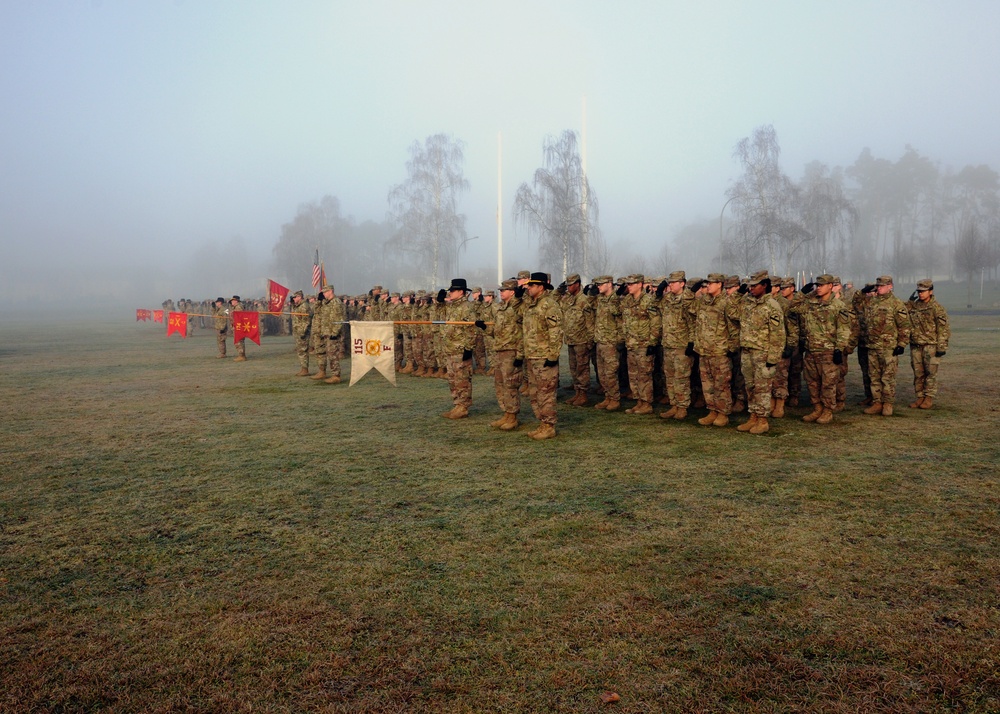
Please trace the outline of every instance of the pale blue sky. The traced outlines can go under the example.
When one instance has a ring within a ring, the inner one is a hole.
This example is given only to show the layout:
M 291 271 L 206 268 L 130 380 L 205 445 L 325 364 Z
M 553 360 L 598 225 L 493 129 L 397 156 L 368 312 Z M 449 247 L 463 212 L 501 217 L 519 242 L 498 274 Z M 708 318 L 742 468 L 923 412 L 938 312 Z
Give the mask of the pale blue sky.
M 76 272 L 106 283 L 112 295 L 127 289 L 120 275 L 148 275 L 160 285 L 190 252 L 240 236 L 263 261 L 298 205 L 332 193 L 357 220 L 384 218 L 388 189 L 403 180 L 410 143 L 442 131 L 466 142 L 468 236 L 479 235 L 461 264 L 491 266 L 496 255 L 497 133 L 503 131 L 505 254 L 519 265 L 532 265 L 537 246 L 514 228 L 511 212 L 514 191 L 540 164 L 543 137 L 582 127 L 582 98 L 586 95 L 588 173 L 601 205 L 601 225 L 608 242 L 632 241 L 655 254 L 678 225 L 719 214 L 726 188 L 739 171 L 731 156 L 734 145 L 760 124 L 774 124 L 783 150 L 783 169 L 795 179 L 809 160 L 847 166 L 866 145 L 878 156 L 896 160 L 908 143 L 944 167 L 986 163 L 1000 170 L 998 98 L 1000 1 L 684 2 L 339 2 L 83 1 L 9 0 L 0 5 L 0 296 L 8 299 L 47 293 L 55 282 L 74 285 Z M 218 292 L 207 285 L 198 297 Z

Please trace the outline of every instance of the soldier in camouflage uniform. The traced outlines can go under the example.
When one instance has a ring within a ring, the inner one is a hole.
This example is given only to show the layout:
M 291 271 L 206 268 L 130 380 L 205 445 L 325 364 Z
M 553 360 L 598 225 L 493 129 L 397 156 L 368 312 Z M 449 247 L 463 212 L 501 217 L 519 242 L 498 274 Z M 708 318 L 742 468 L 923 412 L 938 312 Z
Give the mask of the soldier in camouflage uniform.
M 622 332 L 620 300 L 615 291 L 612 275 L 604 275 L 594 278 L 593 282 L 598 290 L 595 306 L 595 338 L 597 358 L 597 377 L 604 391 L 604 400 L 595 405 L 596 409 L 614 411 L 620 408 L 621 395 L 619 376 L 620 350 L 624 340 Z
M 226 339 L 229 321 L 228 316 L 228 311 L 225 306 L 225 300 L 221 296 L 216 298 L 212 310 L 212 315 L 214 327 L 216 334 L 218 351 L 217 358 L 226 358 Z
M 413 325 L 413 339 L 415 367 L 413 373 L 414 377 L 425 377 L 428 371 L 427 352 L 427 341 L 426 337 L 428 325 Z M 421 322 L 429 320 L 429 310 L 425 290 L 418 290 L 414 297 L 415 301 L 412 313 L 412 320 Z
M 448 383 L 454 407 L 441 415 L 446 418 L 451 419 L 465 418 L 472 403 L 472 385 L 473 351 L 475 339 L 475 330 L 469 325 L 447 324 L 441 326 L 442 355 L 446 365 Z M 451 322 L 461 322 L 474 323 L 477 318 L 475 308 L 467 299 L 469 291 L 466 280 L 461 278 L 452 279 L 446 294 L 444 320 Z
M 777 418 L 783 418 L 785 405 L 790 393 L 789 378 L 791 362 L 799 341 L 799 324 L 797 312 L 793 310 L 793 305 L 789 298 L 794 289 L 794 281 L 791 277 L 780 278 L 776 291 L 772 293 L 772 297 L 781 308 L 784 316 L 786 335 L 786 344 L 779 361 L 775 368 L 775 378 L 772 388 L 772 417 Z
M 945 310 L 933 296 L 933 282 L 929 279 L 918 281 L 915 298 L 911 297 L 908 306 L 911 329 L 910 335 L 911 365 L 913 371 L 916 400 L 908 406 L 912 408 L 931 409 L 937 394 L 937 373 L 941 358 L 945 356 L 948 349 L 950 334 L 949 318 Z
M 402 349 L 404 365 L 400 370 L 400 374 L 411 374 L 414 370 L 413 347 L 413 326 L 409 324 L 398 325 L 403 342 L 403 349 Z M 399 319 L 408 322 L 413 319 L 413 302 L 414 292 L 411 290 L 401 293 L 401 307 L 399 311 Z
M 661 418 L 684 419 L 691 404 L 691 373 L 694 362 L 694 339 L 696 311 L 694 293 L 686 287 L 686 276 L 684 271 L 673 271 L 666 279 L 665 289 L 657 288 L 660 298 L 662 365 L 666 395 L 671 408 L 659 414 Z
M 235 313 L 245 309 L 238 295 L 234 295 L 229 302 L 229 325 L 233 328 L 235 337 L 235 324 L 234 326 Z M 233 360 L 239 362 L 246 361 L 245 346 L 245 337 L 235 342 L 237 355 Z
M 562 324 L 562 313 L 556 301 L 549 292 L 552 288 L 545 273 L 537 272 L 531 274 L 526 286 L 527 295 L 523 298 L 522 325 L 524 344 L 524 356 L 528 378 L 528 392 L 533 411 L 540 424 L 538 428 L 528 434 L 534 440 L 544 440 L 556 436 L 556 392 L 559 381 L 559 356 L 563 343 Z
M 732 409 L 732 363 L 729 355 L 738 348 L 739 328 L 735 319 L 736 305 L 723 290 L 725 276 L 719 273 L 709 273 L 702 296 L 697 298 L 694 305 L 695 315 L 693 349 L 699 356 L 699 368 L 704 396 L 709 413 L 697 422 L 704 426 L 727 426 Z
M 806 298 L 799 311 L 805 348 L 804 362 L 806 381 L 813 407 L 813 411 L 803 417 L 803 421 L 808 423 L 827 424 L 832 421 L 837 402 L 837 387 L 841 378 L 840 371 L 850 339 L 850 319 L 849 308 L 833 294 L 834 276 L 825 274 L 815 278 L 813 291 Z
M 572 274 L 566 277 L 566 291 L 558 300 L 563 316 L 563 336 L 567 346 L 569 369 L 575 396 L 566 402 L 575 406 L 588 406 L 587 392 L 590 386 L 590 356 L 593 345 L 595 313 L 594 298 L 583 293 L 580 275 Z
M 336 297 L 333 285 L 325 285 L 321 291 L 322 298 L 318 303 L 314 315 L 313 330 L 318 330 L 320 338 L 320 349 L 315 353 L 319 360 L 319 372 L 311 378 L 315 379 L 323 379 L 326 384 L 337 384 L 341 382 L 341 360 L 343 349 L 341 334 L 345 317 L 345 310 L 342 302 Z
M 849 357 L 857 347 L 860 331 L 860 325 L 858 317 L 850 300 L 845 297 L 842 283 L 839 276 L 834 276 L 834 283 L 833 292 L 834 298 L 838 299 L 844 304 L 849 321 L 849 330 L 850 336 L 847 346 L 843 351 L 843 358 L 839 367 L 840 378 L 837 384 L 835 412 L 843 411 L 846 406 L 846 382 L 849 369 Z
M 868 358 L 873 402 L 863 413 L 891 416 L 895 399 L 896 377 L 899 355 L 903 354 L 909 340 L 910 322 L 906 305 L 892 293 L 893 283 L 890 275 L 882 275 L 876 281 L 875 295 L 865 304 L 864 322 L 867 333 Z
M 732 414 L 742 413 L 746 408 L 746 385 L 741 366 L 741 351 L 737 349 L 729 354 L 732 367 Z M 739 276 L 735 275 L 729 275 L 724 283 L 724 289 L 731 304 L 737 331 L 739 330 L 739 321 L 742 310 L 742 302 L 747 290 L 747 286 L 741 284 Z
M 654 297 L 644 290 L 644 276 L 640 274 L 632 274 L 625 279 L 625 292 L 620 301 L 623 332 L 627 354 L 628 372 L 631 391 L 638 404 L 626 410 L 628 414 L 653 414 L 652 402 L 653 394 L 652 370 L 655 353 L 659 342 L 662 325 L 659 313 Z
M 492 304 L 490 313 L 481 316 L 476 325 L 492 342 L 494 351 L 492 360 L 496 398 L 502 413 L 501 418 L 490 423 L 491 427 L 506 431 L 514 430 L 519 426 L 518 417 L 520 410 L 520 386 L 522 377 L 524 356 L 524 345 L 522 325 L 521 300 L 514 295 L 518 282 L 514 279 L 503 280 L 500 289 L 500 302 Z
M 482 331 L 473 331 L 474 335 L 473 360 L 474 360 L 473 373 L 483 375 L 487 374 L 486 350 L 485 337 Z M 484 305 L 483 291 L 481 287 L 477 286 L 472 288 L 471 297 L 471 305 L 476 319 L 481 320 L 485 320 L 484 315 L 489 315 Z
M 309 351 L 311 332 L 312 312 L 309 305 L 305 300 L 303 292 L 299 290 L 294 293 L 291 301 L 292 332 L 300 369 L 296 376 L 309 376 Z
M 771 281 L 767 271 L 763 270 L 754 274 L 748 282 L 748 293 L 743 297 L 740 324 L 741 365 L 746 385 L 750 418 L 746 423 L 740 425 L 736 430 L 759 434 L 767 432 L 771 406 L 771 394 L 775 368 L 785 347 L 785 333 L 784 316 L 780 307 L 769 294 Z
M 397 292 L 392 292 L 386 305 L 384 313 L 384 320 L 393 322 L 394 348 L 394 372 L 401 372 L 404 355 L 404 348 L 403 325 L 394 324 L 404 319 L 404 306 L 402 302 L 401 294 Z
M 858 320 L 859 337 L 857 344 L 857 352 L 859 367 L 862 374 L 862 380 L 865 397 L 860 403 L 861 406 L 871 406 L 873 402 L 868 356 L 867 337 L 867 330 L 865 320 L 865 307 L 871 299 L 875 289 L 874 283 L 868 283 L 862 289 L 855 292 L 852 298 L 852 305 Z

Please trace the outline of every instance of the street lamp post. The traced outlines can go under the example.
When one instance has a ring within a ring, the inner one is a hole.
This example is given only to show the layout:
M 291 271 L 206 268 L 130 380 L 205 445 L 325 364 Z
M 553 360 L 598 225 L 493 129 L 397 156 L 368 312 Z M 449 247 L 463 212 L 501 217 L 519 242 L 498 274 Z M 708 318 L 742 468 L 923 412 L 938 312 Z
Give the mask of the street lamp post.
M 724 203 L 720 212 L 720 268 L 720 272 L 725 272 L 724 263 L 724 243 L 723 220 L 723 215 L 725 210 L 729 203 L 737 198 L 737 196 L 732 196 Z

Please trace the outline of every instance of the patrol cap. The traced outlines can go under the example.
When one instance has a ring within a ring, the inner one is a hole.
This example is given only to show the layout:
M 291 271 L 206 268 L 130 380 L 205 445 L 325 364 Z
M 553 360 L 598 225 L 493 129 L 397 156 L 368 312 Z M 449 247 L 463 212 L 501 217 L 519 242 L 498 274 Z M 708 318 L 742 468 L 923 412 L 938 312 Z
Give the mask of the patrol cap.
M 522 270 L 517 273 L 517 280 L 529 280 L 531 277 L 531 272 L 527 270 Z
M 841 279 L 839 276 L 835 275 L 833 277 L 833 284 L 836 285 L 842 285 Z
M 477 286 L 472 288 L 471 292 L 476 293 L 482 293 L 483 291 L 482 287 L 481 286 Z
M 624 283 L 629 284 L 644 283 L 644 274 L 630 274 L 623 279 Z
M 230 300 L 231 301 L 235 300 L 236 301 L 240 301 L 241 299 L 238 295 L 234 295 Z
M 333 284 L 325 284 L 320 292 L 324 292 L 328 290 L 330 291 L 334 291 L 334 287 Z
M 671 272 L 669 276 L 667 276 L 667 283 L 680 282 L 686 282 L 686 275 L 684 270 L 680 270 Z
M 595 277 L 591 281 L 596 285 L 600 285 L 606 283 L 613 282 L 613 276 L 607 275 L 603 275 Z
M 740 286 L 740 281 L 739 276 L 735 275 L 730 275 L 725 279 L 724 284 L 724 288 L 732 288 Z
M 876 280 L 876 286 L 883 286 L 892 285 L 893 283 L 892 277 L 889 275 L 881 275 Z
M 402 293 L 402 297 L 411 297 L 411 298 L 415 296 L 415 294 L 413 290 L 407 290 Z
M 918 292 L 933 290 L 933 283 L 931 279 L 921 279 L 917 284 L 916 288 Z
M 416 291 L 415 296 L 419 298 L 422 298 L 426 296 L 426 291 L 422 289 L 420 289 Z
M 783 277 L 780 282 L 780 286 L 782 289 L 789 288 L 794 288 L 796 287 L 795 283 L 795 279 L 792 277 Z
M 380 285 L 374 285 L 372 289 L 373 292 L 381 292 L 384 288 Z
M 298 290 L 293 293 L 293 298 L 296 297 L 304 298 L 304 294 L 302 290 Z
M 567 285 L 571 285 L 575 283 L 580 283 L 581 281 L 580 275 L 575 273 L 567 276 L 565 281 Z
M 750 278 L 748 282 L 748 285 L 752 286 L 771 280 L 767 270 L 762 270 L 754 273 Z
M 708 283 L 724 283 L 726 279 L 726 275 L 719 273 L 709 273 L 707 279 L 706 279 Z
M 389 296 L 392 298 L 400 298 L 401 296 L 399 292 L 394 292 Z
M 813 281 L 815 285 L 825 285 L 834 284 L 835 282 L 834 276 L 827 274 L 823 274 L 816 277 Z
M 656 285 L 667 282 L 667 277 L 662 275 L 656 277 L 649 280 L 649 283 Z
M 517 284 L 517 280 L 512 278 L 513 279 L 507 279 L 502 282 L 499 289 L 502 290 L 514 290 L 518 287 Z

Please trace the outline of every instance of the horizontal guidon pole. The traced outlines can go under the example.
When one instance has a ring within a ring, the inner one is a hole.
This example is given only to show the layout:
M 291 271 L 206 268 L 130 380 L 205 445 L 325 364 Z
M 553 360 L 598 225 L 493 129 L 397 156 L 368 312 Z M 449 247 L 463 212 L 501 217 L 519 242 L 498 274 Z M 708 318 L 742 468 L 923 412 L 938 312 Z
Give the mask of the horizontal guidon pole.
M 437 325 L 476 325 L 475 321 L 429 321 L 391 321 L 395 324 Z M 286 312 L 252 311 L 243 311 L 246 312 L 257 312 L 257 314 L 287 316 L 312 316 L 308 313 Z M 191 317 L 218 317 L 217 315 L 194 313 L 179 313 Z M 335 324 L 350 324 L 351 321 L 336 321 Z M 483 323 L 489 325 L 494 324 L 491 320 Z

